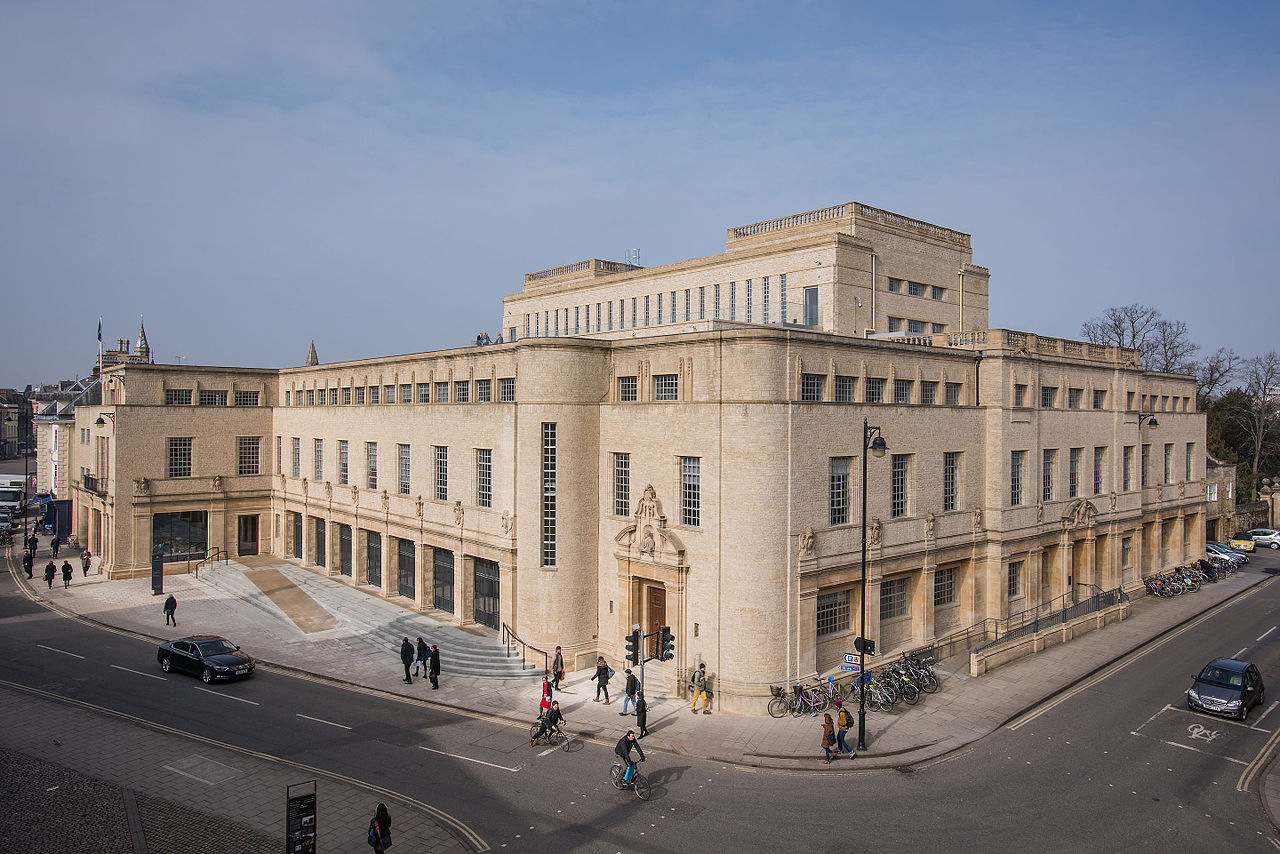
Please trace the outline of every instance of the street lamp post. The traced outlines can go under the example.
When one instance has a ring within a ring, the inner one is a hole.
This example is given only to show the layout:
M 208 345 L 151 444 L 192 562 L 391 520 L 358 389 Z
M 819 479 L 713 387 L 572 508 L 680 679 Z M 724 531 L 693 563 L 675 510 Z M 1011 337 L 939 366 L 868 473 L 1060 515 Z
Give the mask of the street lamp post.
M 866 692 L 865 675 L 866 634 L 867 544 L 867 497 L 868 453 L 874 453 L 879 457 L 883 456 L 888 447 L 878 426 L 871 426 L 864 417 L 863 434 L 861 504 L 861 612 L 858 651 L 859 655 L 859 675 L 858 750 L 863 751 L 867 750 L 865 729 L 866 709 L 865 696 Z

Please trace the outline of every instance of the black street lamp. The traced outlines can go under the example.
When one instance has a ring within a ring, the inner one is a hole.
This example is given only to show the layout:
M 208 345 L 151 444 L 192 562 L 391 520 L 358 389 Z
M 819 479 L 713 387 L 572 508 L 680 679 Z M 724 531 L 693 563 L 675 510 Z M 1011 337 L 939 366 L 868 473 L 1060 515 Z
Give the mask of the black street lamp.
M 1140 429 L 1145 424 L 1151 428 L 1154 429 L 1158 427 L 1158 422 L 1154 413 L 1140 413 L 1138 417 L 1138 422 Z
M 863 434 L 861 506 L 861 615 L 858 650 L 859 656 L 859 692 L 858 737 L 857 749 L 864 752 L 867 748 L 865 730 L 866 708 L 865 698 L 866 688 L 865 680 L 866 676 L 865 660 L 866 648 L 866 613 L 867 609 L 866 594 L 867 572 L 867 496 L 868 452 L 872 453 L 881 458 L 889 448 L 878 426 L 871 426 L 864 417 Z

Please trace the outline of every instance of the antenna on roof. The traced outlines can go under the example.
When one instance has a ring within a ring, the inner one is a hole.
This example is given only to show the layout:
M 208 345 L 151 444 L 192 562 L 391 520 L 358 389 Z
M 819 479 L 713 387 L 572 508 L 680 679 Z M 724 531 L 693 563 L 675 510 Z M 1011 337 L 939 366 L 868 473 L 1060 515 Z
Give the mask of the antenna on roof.
M 624 254 L 624 263 L 636 267 L 640 267 L 640 250 L 637 248 L 628 249 Z

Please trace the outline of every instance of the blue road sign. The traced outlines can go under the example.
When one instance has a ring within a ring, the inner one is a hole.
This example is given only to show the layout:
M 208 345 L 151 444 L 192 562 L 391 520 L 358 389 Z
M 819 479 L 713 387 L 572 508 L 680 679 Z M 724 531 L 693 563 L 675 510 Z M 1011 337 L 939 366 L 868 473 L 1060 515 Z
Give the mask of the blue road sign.
M 847 665 L 840 665 L 840 669 L 843 671 L 855 673 L 855 674 L 860 672 L 859 665 L 855 664 L 850 665 L 846 664 Z

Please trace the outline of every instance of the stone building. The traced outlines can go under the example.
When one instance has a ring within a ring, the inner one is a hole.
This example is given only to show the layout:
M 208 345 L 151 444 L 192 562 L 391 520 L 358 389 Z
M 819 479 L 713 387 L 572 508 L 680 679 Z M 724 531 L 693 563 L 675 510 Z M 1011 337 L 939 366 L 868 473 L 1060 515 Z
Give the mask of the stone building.
M 180 566 L 210 553 L 279 555 L 453 621 L 496 630 L 504 623 L 536 648 L 564 647 L 570 666 L 587 667 L 601 653 L 618 662 L 631 625 L 673 627 L 678 657 L 648 673 L 673 687 L 701 660 L 713 674 L 725 709 L 759 710 L 771 686 L 830 671 L 852 647 L 859 619 L 863 422 L 879 427 L 889 454 L 867 460 L 867 633 L 887 655 L 981 621 L 1111 588 L 1141 589 L 1141 577 L 1200 554 L 1205 537 L 1205 420 L 1196 410 L 1193 378 L 1142 371 L 1137 352 L 987 327 L 989 272 L 972 264 L 969 235 L 855 203 L 730 230 L 724 254 L 652 268 L 592 260 L 527 275 L 523 290 L 504 299 L 503 344 L 275 370 L 132 364 L 106 369 L 100 407 L 77 407 L 74 417 L 91 442 L 73 447 L 73 462 L 89 470 L 76 489 L 76 528 L 114 578 L 147 572 L 153 552 Z

